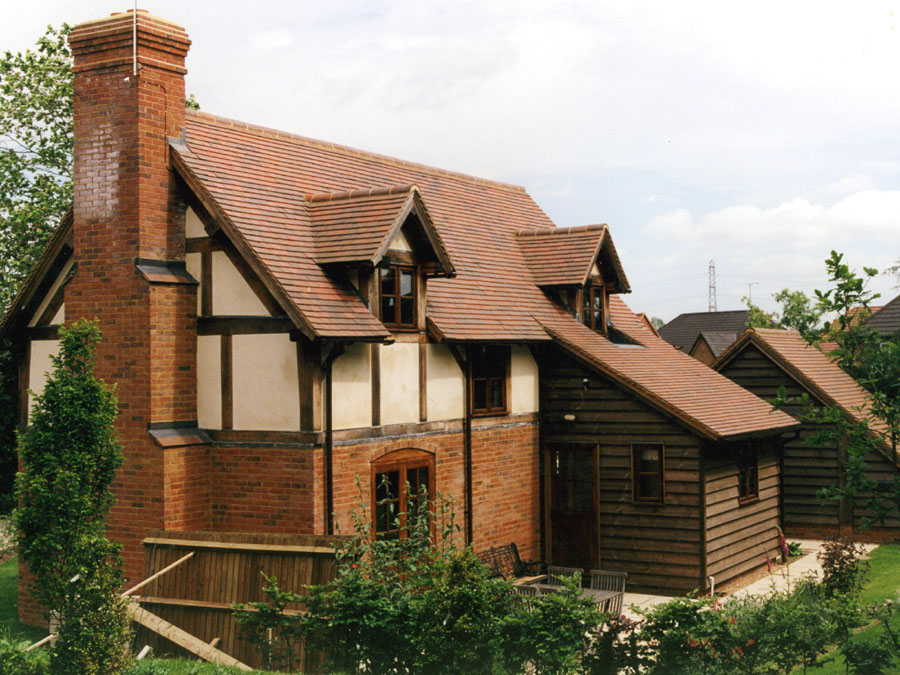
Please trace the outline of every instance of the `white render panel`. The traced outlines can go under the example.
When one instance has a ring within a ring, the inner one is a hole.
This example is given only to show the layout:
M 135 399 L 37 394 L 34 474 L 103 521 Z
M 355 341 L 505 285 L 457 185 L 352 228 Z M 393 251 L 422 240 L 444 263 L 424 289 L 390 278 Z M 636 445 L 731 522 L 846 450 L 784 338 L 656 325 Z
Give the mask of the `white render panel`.
M 193 208 L 188 207 L 185 217 L 185 232 L 187 238 L 193 238 L 206 237 L 207 234 L 203 225 Z
M 538 367 L 528 347 L 515 346 L 511 347 L 511 390 L 510 413 L 530 413 L 539 411 L 539 382 Z
M 371 366 L 368 344 L 356 343 L 349 346 L 344 354 L 335 360 L 332 367 L 332 421 L 333 429 L 345 429 L 371 426 L 372 399 L 371 394 Z
M 197 353 L 197 397 L 198 423 L 201 428 L 210 429 L 222 429 L 221 365 L 221 337 L 217 335 L 198 336 Z
M 65 323 L 65 303 L 62 303 L 51 321 L 51 325 L 61 325 Z
M 258 335 L 236 335 L 232 337 L 233 373 L 233 429 L 241 430 L 298 431 L 300 424 L 297 347 L 288 334 L 262 334 Z
M 59 340 L 33 340 L 30 344 L 29 377 L 29 390 L 36 396 L 42 394 L 44 390 L 48 373 L 54 369 L 50 357 L 59 353 Z M 31 410 L 36 398 L 29 393 L 28 398 L 29 422 L 31 417 Z
M 391 345 L 379 345 L 375 347 L 381 350 L 380 357 L 381 425 L 419 422 L 419 373 L 418 369 L 419 345 L 415 343 L 395 343 Z
M 213 315 L 228 316 L 269 316 L 270 314 L 230 260 L 224 252 L 218 251 L 212 253 L 212 283 L 213 287 L 212 310 Z
M 200 283 L 197 293 L 197 314 L 200 315 L 202 292 L 202 254 L 198 253 L 190 253 L 186 255 L 186 269 L 189 274 Z
M 391 242 L 388 248 L 391 250 L 407 252 L 412 252 L 412 248 L 408 240 L 401 229 L 397 233 Z
M 426 349 L 426 373 L 427 417 L 428 421 L 459 419 L 464 416 L 464 388 L 465 384 L 464 376 L 455 359 L 447 346 L 436 344 L 427 344 Z

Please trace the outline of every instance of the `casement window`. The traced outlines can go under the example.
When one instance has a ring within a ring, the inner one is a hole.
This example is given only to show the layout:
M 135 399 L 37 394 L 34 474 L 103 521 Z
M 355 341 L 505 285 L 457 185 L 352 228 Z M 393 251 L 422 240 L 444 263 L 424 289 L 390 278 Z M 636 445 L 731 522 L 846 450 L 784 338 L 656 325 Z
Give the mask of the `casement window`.
M 633 501 L 637 503 L 649 503 L 662 504 L 665 499 L 665 453 L 663 444 L 635 443 L 631 445 L 632 463 L 632 479 Z
M 747 503 L 755 501 L 759 499 L 758 468 L 758 452 L 756 448 L 744 446 L 740 451 L 738 457 L 738 498 L 740 503 Z
M 606 334 L 606 296 L 605 289 L 602 282 L 589 285 L 584 288 L 582 296 L 581 318 L 584 325 L 602 334 Z
M 412 266 L 392 264 L 379 269 L 379 283 L 381 314 L 381 321 L 388 327 L 400 329 L 417 329 L 416 267 Z
M 386 455 L 372 464 L 372 510 L 376 536 L 387 538 L 395 537 L 404 539 L 407 535 L 407 528 L 414 525 L 418 517 L 429 518 L 429 496 L 434 494 L 434 457 L 428 453 L 416 450 L 402 450 Z
M 471 412 L 473 416 L 499 415 L 508 413 L 508 399 L 510 356 L 509 346 L 481 345 L 469 349 L 469 377 Z

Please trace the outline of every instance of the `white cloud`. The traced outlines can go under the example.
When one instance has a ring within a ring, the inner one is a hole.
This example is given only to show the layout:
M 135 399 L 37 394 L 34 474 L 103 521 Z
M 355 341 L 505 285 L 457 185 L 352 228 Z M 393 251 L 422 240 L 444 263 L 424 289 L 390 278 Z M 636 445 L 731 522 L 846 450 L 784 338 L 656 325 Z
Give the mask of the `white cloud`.
M 256 54 L 260 56 L 268 54 L 289 46 L 294 42 L 287 30 L 281 29 L 273 29 L 266 31 L 249 35 L 249 42 L 251 47 Z

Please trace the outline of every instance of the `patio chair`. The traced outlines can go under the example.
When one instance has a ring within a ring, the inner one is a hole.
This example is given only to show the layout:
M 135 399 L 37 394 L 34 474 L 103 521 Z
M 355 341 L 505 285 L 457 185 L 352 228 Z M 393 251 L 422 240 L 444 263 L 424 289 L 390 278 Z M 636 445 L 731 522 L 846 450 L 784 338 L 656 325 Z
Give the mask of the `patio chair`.
M 590 589 L 597 590 L 615 591 L 617 594 L 606 601 L 601 609 L 606 613 L 616 615 L 621 613 L 622 606 L 627 577 L 627 573 L 597 570 L 590 570 L 591 582 Z
M 513 600 L 514 604 L 523 607 L 529 612 L 533 610 L 532 603 L 533 599 L 541 595 L 540 589 L 534 586 L 524 584 L 520 585 L 513 585 L 513 591 L 514 595 Z
M 554 566 L 547 566 L 547 584 L 561 586 L 564 578 L 567 578 L 577 574 L 579 582 L 583 573 L 582 568 Z

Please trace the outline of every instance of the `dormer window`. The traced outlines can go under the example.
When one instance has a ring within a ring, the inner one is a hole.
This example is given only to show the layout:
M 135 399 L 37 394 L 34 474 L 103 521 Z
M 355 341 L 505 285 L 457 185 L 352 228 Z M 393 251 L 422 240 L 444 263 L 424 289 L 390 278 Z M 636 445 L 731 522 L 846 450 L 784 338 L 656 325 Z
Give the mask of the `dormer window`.
M 606 334 L 607 330 L 606 320 L 607 308 L 607 301 L 605 289 L 602 282 L 586 286 L 583 290 L 581 313 L 581 320 L 584 325 L 602 334 Z
M 416 278 L 417 272 L 414 266 L 391 264 L 379 269 L 380 291 L 381 321 L 386 327 L 411 330 L 417 328 L 417 311 Z

